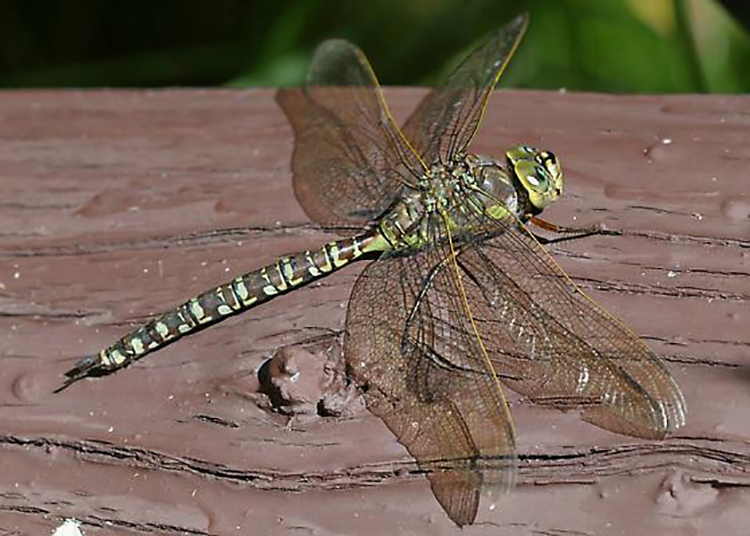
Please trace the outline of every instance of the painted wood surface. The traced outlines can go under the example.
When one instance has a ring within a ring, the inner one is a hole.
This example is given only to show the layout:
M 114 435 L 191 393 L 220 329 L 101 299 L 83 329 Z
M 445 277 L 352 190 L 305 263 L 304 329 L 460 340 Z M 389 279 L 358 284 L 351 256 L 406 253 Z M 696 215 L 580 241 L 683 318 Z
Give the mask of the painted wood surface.
M 231 277 L 273 262 L 277 257 L 321 245 L 337 235 L 309 222 L 293 197 L 289 165 L 293 137 L 269 90 L 3 92 L 0 104 L 0 534 L 48 534 L 67 518 L 79 518 L 86 534 L 498 534 L 745 534 L 750 500 L 750 367 L 750 97 L 696 96 L 620 96 L 519 91 L 497 91 L 473 150 L 497 155 L 519 142 L 551 149 L 560 157 L 567 179 L 565 196 L 544 215 L 562 225 L 603 224 L 623 236 L 598 236 L 550 246 L 557 259 L 582 287 L 640 334 L 667 362 L 688 399 L 688 426 L 666 441 L 645 441 L 612 434 L 581 422 L 576 416 L 533 406 L 512 395 L 521 464 L 519 483 L 487 523 L 461 531 L 443 514 L 409 456 L 346 384 L 340 350 L 347 300 L 361 263 L 177 343 L 114 376 L 83 382 L 58 395 L 51 395 L 74 360 L 97 351 L 143 321 Z M 417 89 L 387 89 L 386 96 L 402 120 L 425 92 Z

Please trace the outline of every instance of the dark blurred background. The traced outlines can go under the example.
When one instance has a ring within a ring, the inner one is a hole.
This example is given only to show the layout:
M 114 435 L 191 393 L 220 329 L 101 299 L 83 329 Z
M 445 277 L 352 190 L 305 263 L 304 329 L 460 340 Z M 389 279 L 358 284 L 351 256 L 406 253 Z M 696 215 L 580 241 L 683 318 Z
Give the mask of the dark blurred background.
M 531 27 L 503 85 L 507 86 L 614 92 L 747 92 L 750 88 L 750 0 L 388 0 L 372 1 L 336 0 L 259 1 L 245 0 L 132 0 L 124 2 L 97 0 L 0 0 L 0 88 L 43 87 L 272 86 L 301 84 L 313 47 L 325 37 L 345 37 L 363 47 L 384 85 L 430 85 L 488 33 L 524 10 L 531 13 Z

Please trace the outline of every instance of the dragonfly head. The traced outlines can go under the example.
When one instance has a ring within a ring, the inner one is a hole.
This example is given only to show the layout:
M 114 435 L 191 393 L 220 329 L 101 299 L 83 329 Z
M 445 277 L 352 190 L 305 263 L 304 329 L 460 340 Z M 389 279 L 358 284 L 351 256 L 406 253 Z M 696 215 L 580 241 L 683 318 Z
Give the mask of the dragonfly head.
M 527 146 L 518 146 L 506 152 L 510 167 L 526 193 L 534 213 L 539 213 L 561 195 L 563 187 L 563 175 L 559 162 L 554 154 L 549 151 L 541 151 L 535 148 Z

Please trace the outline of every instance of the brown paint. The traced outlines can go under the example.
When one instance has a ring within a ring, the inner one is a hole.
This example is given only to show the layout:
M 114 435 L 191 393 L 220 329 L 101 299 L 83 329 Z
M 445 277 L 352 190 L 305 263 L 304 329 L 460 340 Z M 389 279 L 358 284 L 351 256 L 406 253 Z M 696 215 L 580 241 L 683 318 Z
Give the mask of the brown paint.
M 209 534 L 287 534 L 300 528 L 319 534 L 462 534 L 443 513 L 409 457 L 381 422 L 355 404 L 349 413 L 321 417 L 302 399 L 350 399 L 340 375 L 341 362 L 318 348 L 302 360 L 289 407 L 305 408 L 291 418 L 272 406 L 260 387 L 256 371 L 282 348 L 341 330 L 357 265 L 177 343 L 114 376 L 78 384 L 58 396 L 51 394 L 75 359 L 95 352 L 154 314 L 233 277 L 296 251 L 311 250 L 336 237 L 309 223 L 293 197 L 289 167 L 293 136 L 270 91 L 7 92 L 0 94 L 0 386 L 0 528 L 22 534 L 48 534 L 66 517 L 81 518 L 86 534 L 135 534 L 149 529 L 175 535 L 182 529 Z M 517 489 L 502 502 L 487 525 L 470 528 L 471 534 L 519 534 L 564 531 L 592 534 L 745 534 L 747 527 L 750 421 L 748 302 L 750 298 L 750 229 L 748 193 L 750 98 L 717 96 L 623 96 L 496 91 L 473 150 L 496 155 L 521 142 L 555 151 L 566 174 L 566 192 L 543 216 L 561 225 L 603 224 L 625 235 L 592 237 L 551 246 L 556 258 L 589 293 L 634 328 L 666 360 L 685 393 L 689 408 L 687 428 L 665 441 L 638 440 L 602 431 L 570 415 L 531 405 L 510 394 L 522 466 Z M 386 96 L 401 119 L 424 93 L 420 90 L 386 90 Z

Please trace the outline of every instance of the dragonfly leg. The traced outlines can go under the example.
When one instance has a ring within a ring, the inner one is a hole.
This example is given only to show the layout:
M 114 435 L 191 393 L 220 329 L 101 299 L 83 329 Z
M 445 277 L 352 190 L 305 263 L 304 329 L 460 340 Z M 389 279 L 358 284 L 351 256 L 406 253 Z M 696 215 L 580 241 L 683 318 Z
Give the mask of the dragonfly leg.
M 588 237 L 594 235 L 601 235 L 618 236 L 622 234 L 621 231 L 607 229 L 602 223 L 584 227 L 571 227 L 563 226 L 547 221 L 536 216 L 530 218 L 530 223 L 542 229 L 561 235 L 566 235 L 553 238 L 548 238 L 532 233 L 531 233 L 540 244 L 547 245 L 572 240 Z

